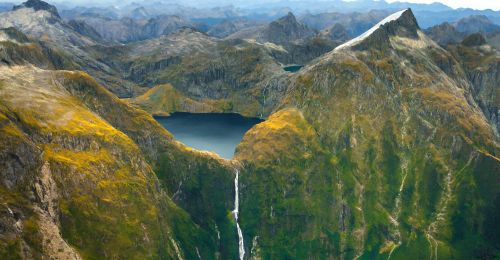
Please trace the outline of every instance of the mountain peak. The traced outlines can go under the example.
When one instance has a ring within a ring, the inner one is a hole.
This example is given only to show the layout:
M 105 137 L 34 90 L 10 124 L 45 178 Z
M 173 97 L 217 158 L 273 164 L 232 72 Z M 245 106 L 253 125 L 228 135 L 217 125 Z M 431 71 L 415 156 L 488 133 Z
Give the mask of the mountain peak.
M 302 24 L 298 22 L 295 16 L 292 12 L 288 12 L 288 14 L 282 17 L 275 21 L 271 22 L 263 33 L 264 37 L 267 41 L 272 42 L 278 44 L 288 44 L 294 41 L 303 39 L 314 36 L 316 34 L 313 30 Z
M 367 31 L 361 35 L 335 48 L 337 50 L 348 48 L 352 48 L 361 50 L 366 49 L 369 47 L 385 45 L 389 44 L 389 37 L 394 35 L 411 38 L 418 38 L 417 30 L 419 30 L 419 26 L 413 13 L 409 8 L 392 14 L 387 17 Z
M 295 16 L 292 12 L 288 12 L 287 15 L 284 16 L 275 21 L 274 23 L 282 24 L 298 24 L 297 20 Z
M 49 12 L 55 16 L 60 18 L 56 7 L 45 2 L 40 0 L 29 0 L 19 5 L 15 6 L 14 5 L 13 10 L 17 10 L 23 8 L 31 8 L 35 10 L 35 11 L 44 10 Z

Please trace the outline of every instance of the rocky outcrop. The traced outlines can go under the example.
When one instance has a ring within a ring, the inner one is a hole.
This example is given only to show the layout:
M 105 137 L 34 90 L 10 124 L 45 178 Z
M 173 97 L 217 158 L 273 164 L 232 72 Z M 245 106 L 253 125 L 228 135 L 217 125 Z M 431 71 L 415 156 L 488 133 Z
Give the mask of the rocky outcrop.
M 28 0 L 28 1 L 23 3 L 23 4 L 16 6 L 12 7 L 14 11 L 22 8 L 31 8 L 35 10 L 35 11 L 44 10 L 49 12 L 53 15 L 59 18 L 60 18 L 56 7 L 45 2 L 40 0 Z

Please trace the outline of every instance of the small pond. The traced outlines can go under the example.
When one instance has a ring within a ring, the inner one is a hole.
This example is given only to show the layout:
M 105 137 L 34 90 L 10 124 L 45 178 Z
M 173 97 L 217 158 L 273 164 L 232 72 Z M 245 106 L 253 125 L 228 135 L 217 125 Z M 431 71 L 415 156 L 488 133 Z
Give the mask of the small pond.
M 261 119 L 244 117 L 238 114 L 218 113 L 174 113 L 167 117 L 156 117 L 155 119 L 174 135 L 177 140 L 189 146 L 198 150 L 215 152 L 223 158 L 231 160 L 234 155 L 235 149 L 242 139 L 245 133 L 251 128 L 262 121 Z
M 292 72 L 293 73 L 298 71 L 304 66 L 302 65 L 289 65 L 282 68 L 284 69 L 284 70 L 288 72 Z

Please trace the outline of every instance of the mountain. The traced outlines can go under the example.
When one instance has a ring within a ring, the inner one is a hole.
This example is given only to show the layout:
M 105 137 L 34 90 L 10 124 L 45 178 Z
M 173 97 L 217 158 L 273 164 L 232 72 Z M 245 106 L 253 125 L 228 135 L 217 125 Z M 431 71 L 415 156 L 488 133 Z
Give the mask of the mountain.
M 189 27 L 196 28 L 195 24 L 189 21 L 178 16 L 159 16 L 149 20 L 148 21 L 143 28 L 143 34 L 142 39 L 149 39 L 158 37 L 162 35 L 167 35 L 175 32 L 185 27 Z
M 260 23 L 249 20 L 243 19 L 239 19 L 235 20 L 225 20 L 210 27 L 210 29 L 206 32 L 211 36 L 220 38 L 224 38 L 232 34 L 245 29 L 246 28 L 250 28 L 255 27 L 260 25 L 258 24 Z
M 488 33 L 489 32 L 496 31 L 500 30 L 500 26 L 493 23 L 485 16 L 483 15 L 471 15 L 473 16 L 466 17 L 461 19 L 455 23 L 455 26 L 458 31 L 467 33 L 482 32 Z
M 99 33 L 93 28 L 84 22 L 83 21 L 69 20 L 68 25 L 72 27 L 72 29 L 80 34 L 89 38 L 95 41 L 100 42 L 104 41 Z
M 165 85 L 159 85 L 152 88 L 142 95 L 137 97 L 132 100 L 132 103 L 137 105 L 154 116 L 168 116 L 173 112 L 187 112 L 210 113 L 222 113 L 231 111 L 231 108 L 227 102 L 223 100 L 204 100 L 198 101 L 187 97 L 171 85 L 167 84 Z
M 370 28 L 391 13 L 387 12 L 389 11 L 374 10 L 364 13 L 357 12 L 351 13 L 342 13 L 338 12 L 328 13 L 311 14 L 307 14 L 300 18 L 300 21 L 308 26 L 317 30 L 324 30 L 332 27 L 337 24 L 342 26 L 346 29 L 349 36 L 354 37 L 361 34 Z
M 72 61 L 69 57 L 58 51 L 52 49 L 42 42 L 38 42 L 33 40 L 15 28 L 11 27 L 10 28 L 0 29 L 0 41 L 2 41 L 0 59 L 0 64 L 10 66 L 31 64 L 43 69 L 62 69 L 75 70 L 80 67 Z
M 126 17 L 119 19 L 112 19 L 100 16 L 79 16 L 75 18 L 78 21 L 87 24 L 102 36 L 102 38 L 108 41 L 123 42 L 131 42 L 149 39 L 172 33 L 184 27 L 194 27 L 194 24 L 178 16 L 173 16 L 166 15 L 144 20 L 138 20 Z
M 282 48 L 285 52 L 276 52 L 272 55 L 277 61 L 283 64 L 305 64 L 325 53 L 331 50 L 341 42 L 338 40 L 333 40 L 329 37 L 323 37 L 321 34 L 305 25 L 298 22 L 296 18 L 291 12 L 286 15 L 266 25 L 261 24 L 254 26 L 246 27 L 226 37 L 226 39 L 231 40 L 237 39 L 252 40 L 262 43 L 272 43 Z
M 60 18 L 56 7 L 45 2 L 40 0 L 28 0 L 28 1 L 21 4 L 22 5 L 14 6 L 13 9 L 14 11 L 19 9 L 26 8 L 30 8 L 36 11 L 44 10 L 50 13 L 54 16 Z
M 98 59 L 100 58 L 95 58 L 84 49 L 90 46 L 95 46 L 101 44 L 92 39 L 77 32 L 83 27 L 74 27 L 60 18 L 56 8 L 38 0 L 34 0 L 15 7 L 12 11 L 8 12 L 0 13 L 0 28 L 5 28 L 14 27 L 28 36 L 39 41 L 54 52 L 59 52 L 78 65 L 80 69 L 90 73 L 98 79 L 100 83 L 104 85 L 109 89 L 121 96 L 129 96 L 135 87 L 130 83 L 119 78 L 119 72 L 114 70 Z M 90 32 L 88 30 L 83 32 Z
M 322 37 L 333 40 L 333 41 L 344 42 L 350 39 L 351 38 L 348 33 L 345 27 L 338 23 L 337 23 L 332 26 L 331 27 L 321 31 L 320 33 Z
M 446 22 L 442 24 L 434 26 L 425 30 L 425 33 L 436 42 L 441 45 L 445 46 L 450 43 L 457 43 L 461 42 L 464 38 L 466 34 L 467 33 L 461 32 L 460 32 L 451 24 Z
M 0 16 L 0 51 L 0 257 L 30 259 L 347 259 L 493 259 L 499 254 L 500 172 L 499 98 L 500 52 L 489 42 L 495 31 L 469 34 L 460 42 L 440 46 L 423 32 L 411 9 L 404 9 L 372 22 L 366 31 L 350 36 L 349 21 L 331 23 L 327 18 L 321 31 L 302 24 L 291 14 L 269 23 L 250 25 L 223 39 L 187 26 L 154 38 L 118 43 L 104 39 L 98 29 L 82 20 L 62 20 L 46 2 L 30 1 Z M 245 134 L 232 160 L 226 160 L 213 153 L 187 148 L 153 118 L 177 112 L 234 113 L 266 119 Z M 174 2 L 144 2 L 147 13 L 163 20 L 150 6 L 178 8 L 213 26 L 224 20 L 236 21 L 237 7 L 207 9 L 185 8 Z M 122 9 L 112 7 L 92 9 L 94 19 L 107 11 L 115 11 L 119 18 L 103 16 L 99 19 L 116 21 L 141 5 L 134 2 Z M 383 1 L 362 0 L 353 5 L 387 6 Z M 143 29 L 150 20 L 124 18 Z M 165 32 L 170 23 L 159 22 L 152 32 Z M 348 6 L 345 1 L 334 1 L 325 5 Z M 455 23 L 441 29 L 456 32 Z M 266 7 L 269 15 L 280 2 Z M 483 23 L 472 22 L 474 28 L 485 28 Z M 349 20 L 366 21 L 351 14 Z
M 484 37 L 486 37 L 488 41 L 496 46 L 500 46 L 499 44 L 495 44 L 495 37 L 500 34 L 500 26 L 493 23 L 485 16 L 475 15 L 463 18 L 451 24 L 449 23 L 445 23 L 438 25 L 432 27 L 425 30 L 426 34 L 430 36 L 433 40 L 444 46 L 450 43 L 460 43 L 463 39 L 470 34 L 475 33 L 482 33 Z
M 228 39 L 255 39 L 261 42 L 271 42 L 280 45 L 287 45 L 303 41 L 313 37 L 317 34 L 317 32 L 298 22 L 294 14 L 290 12 L 288 14 L 266 25 L 260 25 L 253 27 L 248 27 L 229 36 Z
M 61 70 L 46 70 L 29 63 L 0 64 L 0 169 L 3 174 L 0 178 L 0 224 L 2 231 L 0 238 L 0 255 L 4 257 L 83 259 L 107 256 L 113 258 L 135 257 L 140 258 L 193 259 L 199 254 L 213 260 L 217 256 L 235 259 L 237 244 L 234 239 L 235 228 L 226 216 L 233 204 L 233 166 L 214 155 L 192 151 L 179 143 L 148 114 L 120 100 L 101 86 L 90 76 L 84 72 Z M 24 49 L 26 38 L 11 29 L 1 33 L 0 49 L 7 47 Z M 18 60 L 18 57 L 3 57 L 1 59 Z M 211 187 L 219 190 L 215 194 Z M 42 54 L 41 58 L 51 60 Z
M 500 166 L 498 139 L 480 107 L 464 69 L 453 56 L 430 39 L 419 29 L 411 10 L 404 10 L 388 17 L 361 36 L 322 56 L 293 75 L 284 83 L 288 88 L 281 102 L 265 122 L 256 126 L 247 133 L 237 149 L 236 157 L 245 167 L 241 174 L 241 216 L 246 251 L 253 257 L 266 259 L 307 258 L 404 258 L 410 255 L 416 258 L 456 258 L 493 257 L 498 251 L 498 237 L 495 233 L 500 188 L 495 181 Z
M 136 20 L 141 20 L 150 18 L 151 16 L 147 10 L 147 9 L 143 7 L 139 7 L 135 9 L 127 16 L 129 17 Z
M 316 35 L 315 31 L 310 29 L 306 26 L 299 23 L 293 13 L 289 12 L 287 15 L 277 20 L 270 23 L 261 33 L 258 39 L 264 42 L 270 42 L 283 45 L 288 44 L 310 38 Z
M 120 17 L 119 11 L 115 8 L 109 7 L 105 8 L 101 7 L 83 6 L 76 7 L 70 8 L 65 8 L 60 10 L 60 14 L 63 19 L 70 20 L 75 19 L 80 16 L 87 17 L 100 17 L 110 19 L 119 19 Z
M 498 86 L 500 71 L 500 54 L 499 50 L 486 44 L 486 39 L 479 33 L 469 35 L 461 43 L 448 45 L 446 48 L 450 51 L 457 60 L 461 63 L 465 70 L 468 78 L 472 84 L 473 88 L 473 92 L 478 104 L 482 109 L 486 117 L 490 121 L 493 128 L 498 136 L 500 125 L 499 115 L 500 99 L 500 91 Z
M 259 98 L 263 90 L 264 82 L 272 79 L 276 75 L 286 74 L 272 56 L 286 51 L 273 44 L 262 44 L 251 41 L 220 41 L 205 34 L 191 29 L 185 29 L 175 34 L 152 40 L 131 45 L 131 55 L 127 59 L 131 61 L 128 78 L 141 84 L 154 85 L 169 83 L 182 94 L 177 102 L 185 103 L 184 96 L 202 103 L 215 105 L 214 111 L 222 111 L 226 112 L 235 111 L 245 115 L 260 115 L 263 111 L 262 105 L 263 100 Z M 190 112 L 202 112 L 207 110 L 202 106 L 191 106 Z M 266 111 L 270 108 L 272 104 L 266 104 Z M 167 110 L 163 113 L 174 112 Z M 166 91 L 163 87 L 160 91 Z

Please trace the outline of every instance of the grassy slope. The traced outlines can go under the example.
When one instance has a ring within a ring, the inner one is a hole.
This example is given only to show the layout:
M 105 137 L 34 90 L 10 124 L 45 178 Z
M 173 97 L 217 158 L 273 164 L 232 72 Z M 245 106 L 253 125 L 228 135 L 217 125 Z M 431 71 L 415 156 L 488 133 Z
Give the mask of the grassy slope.
M 174 112 L 210 113 L 218 112 L 218 113 L 230 111 L 230 105 L 227 101 L 221 100 L 207 100 L 197 101 L 187 97 L 174 88 L 170 84 L 160 85 L 152 88 L 142 95 L 133 99 L 132 102 L 151 114 L 157 116 L 167 116 Z
M 2 186 L 2 197 L 7 201 L 12 201 L 11 207 L 21 209 L 24 221 L 30 221 L 33 235 L 26 231 L 6 239 L 0 252 L 8 252 L 17 247 L 20 253 L 23 239 L 34 252 L 43 255 L 49 253 L 41 241 L 35 213 L 29 213 L 38 203 L 29 202 L 22 190 L 27 189 L 39 178 L 41 165 L 48 163 L 58 190 L 56 201 L 63 238 L 85 258 L 94 258 L 98 256 L 139 258 L 150 257 L 176 258 L 178 253 L 186 258 L 196 257 L 196 251 L 208 258 L 213 258 L 218 250 L 214 233 L 209 234 L 194 223 L 190 215 L 174 204 L 163 190 L 169 181 L 174 182 L 174 173 L 180 176 L 181 170 L 168 168 L 159 173 L 164 185 L 160 185 L 153 171 L 155 165 L 189 156 L 185 163 L 189 165 L 194 161 L 211 161 L 211 165 L 219 167 L 218 174 L 232 179 L 227 166 L 223 166 L 220 162 L 190 151 L 171 140 L 171 136 L 148 115 L 122 102 L 101 87 L 87 75 L 77 72 L 49 72 L 30 67 L 2 67 L 2 127 L 2 142 L 8 144 L 5 156 L 16 147 L 29 147 L 39 152 L 31 152 L 29 177 L 12 187 Z M 202 172 L 186 171 L 182 173 L 187 181 L 194 177 L 189 174 L 211 174 L 209 169 Z M 195 194 L 186 200 L 186 204 L 200 197 Z M 218 222 L 222 226 L 230 220 L 224 219 Z M 224 234 L 227 238 L 229 230 L 224 230 Z M 24 145 L 14 145 L 20 142 Z
M 448 53 L 423 38 L 419 41 L 403 38 L 393 38 L 391 48 L 363 52 L 331 53 L 313 66 L 307 67 L 295 76 L 281 111 L 271 116 L 268 121 L 257 126 L 246 135 L 236 154 L 246 166 L 242 176 L 242 201 L 241 218 L 247 241 L 257 240 L 258 247 L 253 249 L 265 258 L 325 258 L 343 256 L 350 259 L 359 256 L 369 259 L 412 255 L 417 259 L 433 257 L 446 258 L 491 257 L 498 253 L 498 236 L 492 235 L 490 226 L 498 212 L 499 187 L 495 183 L 500 167 L 498 156 L 498 144 L 490 126 L 472 98 L 469 85 L 461 68 Z M 246 245 L 250 251 L 252 244 L 248 241 Z

